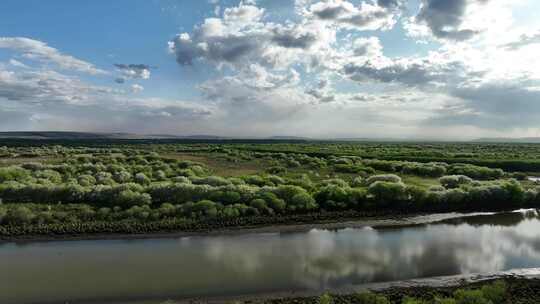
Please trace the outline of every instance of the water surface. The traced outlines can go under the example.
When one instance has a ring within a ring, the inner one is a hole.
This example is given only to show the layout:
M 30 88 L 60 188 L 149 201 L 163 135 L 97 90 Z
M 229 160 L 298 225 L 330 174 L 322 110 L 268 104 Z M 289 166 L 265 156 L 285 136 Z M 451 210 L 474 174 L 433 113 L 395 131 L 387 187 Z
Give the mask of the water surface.
M 312 230 L 307 232 L 188 237 L 166 239 L 7 243 L 0 244 L 0 303 L 77 303 L 81 302 L 98 303 L 132 299 L 150 299 L 158 302 L 172 298 L 218 296 L 285 291 L 323 290 L 371 282 L 379 282 L 436 276 L 499 271 L 517 268 L 540 267 L 540 218 L 537 212 L 528 210 L 512 213 L 476 216 L 411 227 L 376 230 L 372 228 L 331 230 Z

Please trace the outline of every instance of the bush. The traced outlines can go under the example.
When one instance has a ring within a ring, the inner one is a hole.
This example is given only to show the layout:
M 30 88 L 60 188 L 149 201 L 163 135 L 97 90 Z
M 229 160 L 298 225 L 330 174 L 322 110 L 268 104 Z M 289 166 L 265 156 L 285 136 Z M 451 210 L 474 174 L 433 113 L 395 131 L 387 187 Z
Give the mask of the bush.
M 322 186 L 333 185 L 335 185 L 341 187 L 349 187 L 349 184 L 345 181 L 339 178 L 333 178 L 335 179 L 331 179 L 323 180 L 321 183 Z
M 9 166 L 11 167 L 6 167 L 0 168 L 0 183 L 2 183 L 6 181 L 25 181 L 29 176 L 29 172 L 26 170 L 20 167 L 16 166 Z
M 503 177 L 504 171 L 500 169 L 492 169 L 490 168 L 477 166 L 469 164 L 454 164 L 449 167 L 448 173 L 455 175 L 465 175 L 471 178 L 476 179 L 486 180 L 493 179 L 497 179 Z
M 274 193 L 270 192 L 263 192 L 257 195 L 257 197 L 258 197 L 265 201 L 265 202 L 268 206 L 269 207 L 276 212 L 281 212 L 286 209 L 286 204 L 284 200 L 277 197 Z
M 472 183 L 473 181 L 470 177 L 463 175 L 451 175 L 449 176 L 444 176 L 439 179 L 439 181 L 444 188 L 448 189 L 457 188 L 462 185 L 467 185 Z
M 122 170 L 117 172 L 113 175 L 113 179 L 118 183 L 126 183 L 130 181 L 132 177 L 131 173 L 128 172 L 124 170 Z
M 322 295 L 321 295 L 318 300 L 318 304 L 332 304 L 334 303 L 333 299 L 331 295 L 327 293 L 326 293 Z
M 358 304 L 390 304 L 390 302 L 386 297 L 369 292 L 362 292 L 364 293 L 360 293 L 353 295 L 354 302 Z
M 208 200 L 203 200 L 193 204 L 193 205 L 191 209 L 192 214 L 194 214 L 200 216 L 210 217 L 212 218 L 217 216 L 218 210 L 218 206 L 215 202 Z
M 367 178 L 366 183 L 368 186 L 378 181 L 397 183 L 403 182 L 402 181 L 402 180 L 399 176 L 392 174 L 386 174 L 382 175 L 374 175 Z
M 369 186 L 368 190 L 369 194 L 374 196 L 375 200 L 387 202 L 402 201 L 407 200 L 407 188 L 403 183 L 399 182 L 376 181 Z
M 421 163 L 407 162 L 403 164 L 402 173 L 426 177 L 438 177 L 442 176 L 446 173 L 447 169 L 447 165 L 439 163 Z
M 503 303 L 504 298 L 507 292 L 507 287 L 505 282 L 503 281 L 497 281 L 493 283 L 492 284 L 483 286 L 481 290 L 483 294 L 484 297 L 490 301 L 495 304 L 498 303 Z
M 293 211 L 306 211 L 315 209 L 318 207 L 314 199 L 306 192 L 296 194 L 290 199 L 289 203 L 288 208 Z
M 360 176 L 359 176 L 355 178 L 351 181 L 351 184 L 350 182 L 351 187 L 360 187 L 364 185 L 364 178 Z
M 466 290 L 460 289 L 455 292 L 454 293 L 454 298 L 456 299 L 456 303 L 459 304 L 492 304 L 494 303 L 485 298 L 483 292 L 480 290 Z
M 4 217 L 4 221 L 8 223 L 9 224 L 19 225 L 30 224 L 34 216 L 33 212 L 28 208 L 24 206 L 18 206 L 14 208 L 9 210 Z
M 147 185 L 151 183 L 151 180 L 143 173 L 136 173 L 134 177 L 134 181 L 139 184 L 143 185 Z
M 150 205 L 152 202 L 151 196 L 149 194 L 145 193 L 141 193 L 135 192 L 131 190 L 125 190 L 118 193 L 118 194 L 115 200 L 115 202 L 122 206 L 127 207 L 135 206 Z
M 184 176 L 178 176 L 171 178 L 171 181 L 175 183 L 189 183 L 187 184 L 191 183 L 191 180 L 188 178 Z
M 82 186 L 86 187 L 90 186 L 95 185 L 96 181 L 96 179 L 91 175 L 87 175 L 81 175 L 77 178 L 77 182 Z

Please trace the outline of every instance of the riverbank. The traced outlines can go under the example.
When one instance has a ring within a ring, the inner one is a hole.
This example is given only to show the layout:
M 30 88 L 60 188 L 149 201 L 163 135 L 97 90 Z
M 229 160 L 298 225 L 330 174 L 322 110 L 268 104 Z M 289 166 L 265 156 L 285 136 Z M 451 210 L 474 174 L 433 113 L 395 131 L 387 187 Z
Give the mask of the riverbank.
M 433 300 L 434 296 L 443 297 L 450 297 L 457 289 L 478 289 L 498 281 L 504 282 L 507 290 L 503 303 L 540 303 L 540 268 L 532 268 L 530 269 L 518 269 L 492 273 L 434 277 L 393 282 L 373 283 L 353 286 L 344 288 L 330 290 L 326 291 L 333 299 L 332 303 L 358 303 L 356 296 L 360 293 L 371 292 L 383 296 L 389 300 L 391 304 L 401 304 L 404 298 L 411 297 L 428 301 Z M 217 304 L 232 303 L 259 303 L 282 304 L 311 304 L 320 302 L 321 292 L 309 291 L 292 292 L 223 297 L 203 298 L 192 298 L 166 302 L 170 304 L 213 303 Z M 151 302 L 137 302 L 137 304 L 148 304 Z
M 281 218 L 275 225 L 268 218 L 260 222 L 254 221 L 247 225 L 236 225 L 221 221 L 218 226 L 209 221 L 196 230 L 193 226 L 183 230 L 157 230 L 151 233 L 129 233 L 115 232 L 103 233 L 99 232 L 74 234 L 67 233 L 61 234 L 31 234 L 9 235 L 0 235 L 0 242 L 72 241 L 87 240 L 147 239 L 176 238 L 195 236 L 230 235 L 266 233 L 284 233 L 305 232 L 314 229 L 323 229 L 330 230 L 350 228 L 371 228 L 375 229 L 396 228 L 428 224 L 448 220 L 481 215 L 489 215 L 497 212 L 483 212 L 461 213 L 455 212 L 427 214 L 374 214 L 355 217 L 353 213 L 334 213 L 320 214 L 316 217 L 312 215 L 302 216 L 297 216 L 293 219 Z M 501 213 L 514 212 L 516 211 L 499 211 Z

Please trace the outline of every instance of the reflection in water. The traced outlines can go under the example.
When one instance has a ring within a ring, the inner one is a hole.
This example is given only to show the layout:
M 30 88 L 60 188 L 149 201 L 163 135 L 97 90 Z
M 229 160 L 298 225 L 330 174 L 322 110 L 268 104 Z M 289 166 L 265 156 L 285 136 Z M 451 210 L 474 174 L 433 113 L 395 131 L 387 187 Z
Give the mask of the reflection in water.
M 190 237 L 175 239 L 109 241 L 83 241 L 32 243 L 21 245 L 11 243 L 0 245 L 0 303 L 24 303 L 80 299 L 97 300 L 136 298 L 166 299 L 170 297 L 221 295 L 288 290 L 321 289 L 341 287 L 354 284 L 466 273 L 486 272 L 540 266 L 540 216 L 535 212 L 523 211 L 514 213 L 474 216 L 427 225 L 397 229 L 345 229 L 334 231 L 316 229 L 306 233 L 256 234 L 233 236 Z

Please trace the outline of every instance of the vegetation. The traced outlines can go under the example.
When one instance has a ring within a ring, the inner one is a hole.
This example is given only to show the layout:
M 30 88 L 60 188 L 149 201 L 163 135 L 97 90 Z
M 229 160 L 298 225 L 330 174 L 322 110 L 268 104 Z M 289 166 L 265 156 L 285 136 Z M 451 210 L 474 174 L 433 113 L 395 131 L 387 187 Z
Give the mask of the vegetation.
M 6 236 L 34 234 L 105 233 L 141 233 L 158 231 L 211 229 L 241 225 L 282 223 L 299 219 L 339 218 L 339 214 L 362 216 L 369 214 L 459 211 L 501 210 L 540 206 L 540 188 L 526 178 L 526 174 L 477 165 L 477 161 L 453 162 L 468 155 L 493 159 L 514 156 L 540 156 L 533 146 L 511 145 L 421 144 L 317 143 L 303 144 L 258 144 L 230 143 L 226 144 L 161 142 L 153 143 L 127 141 L 114 143 L 88 142 L 64 142 L 60 145 L 46 142 L 38 147 L 29 142 L 7 141 L 0 149 L 0 210 L 0 234 Z M 439 155 L 437 161 L 420 162 L 388 159 L 402 154 L 404 158 Z
M 480 284 L 472 284 L 468 286 L 456 288 L 450 287 L 435 288 L 425 287 L 416 287 L 394 288 L 389 289 L 378 292 L 364 292 L 342 295 L 326 293 L 318 297 L 290 298 L 285 298 L 260 301 L 261 303 L 276 304 L 284 304 L 293 303 L 302 304 L 306 303 L 313 304 L 351 303 L 358 304 L 498 304 L 537 303 L 538 295 L 540 291 L 539 281 L 535 280 L 518 279 L 506 279 Z

